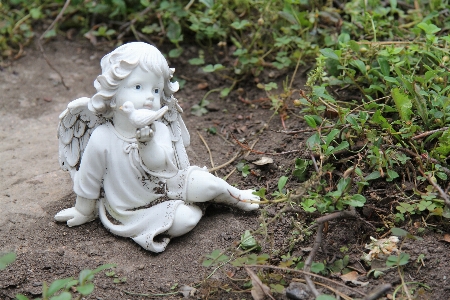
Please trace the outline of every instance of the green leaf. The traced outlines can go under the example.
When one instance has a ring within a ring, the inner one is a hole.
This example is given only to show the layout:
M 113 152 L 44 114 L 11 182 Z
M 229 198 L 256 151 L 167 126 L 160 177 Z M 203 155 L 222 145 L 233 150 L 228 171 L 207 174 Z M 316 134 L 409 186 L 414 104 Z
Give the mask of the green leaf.
M 247 177 L 250 173 L 250 167 L 248 165 L 244 165 L 241 171 L 243 177 Z
M 289 177 L 283 176 L 282 175 L 279 179 L 278 184 L 278 190 L 281 194 L 282 192 L 282 190 L 285 186 L 287 182 L 288 178 Z
M 320 147 L 320 138 L 319 133 L 316 132 L 316 133 L 307 139 L 306 144 L 310 150 L 316 150 L 319 145 Z
M 50 298 L 50 300 L 71 300 L 72 298 L 72 296 L 70 292 L 65 291 L 58 295 Z
M 218 249 L 216 249 L 209 254 L 204 257 L 208 258 L 204 260 L 202 264 L 203 266 L 208 267 L 215 264 L 225 261 L 229 259 L 229 257 L 223 254 L 222 255 L 222 251 Z
M 284 287 L 283 285 L 279 284 L 270 284 L 270 287 L 272 292 L 281 294 L 283 293 L 285 288 Z
M 251 25 L 249 21 L 244 19 L 245 20 L 237 21 L 236 21 L 231 24 L 231 28 L 232 27 L 235 29 L 239 30 L 243 29 L 243 28 Z
M 44 36 L 44 38 L 48 38 L 55 37 L 56 35 L 56 33 L 55 29 L 50 29 L 52 30 L 47 31 Z
M 224 69 L 225 67 L 221 64 L 217 64 L 213 65 L 212 64 L 205 66 L 203 69 L 203 71 L 208 73 L 213 72 Z
M 283 18 L 290 22 L 292 24 L 298 24 L 297 20 L 291 13 L 284 11 L 279 11 L 278 14 Z
M 336 298 L 332 296 L 323 294 L 321 295 L 320 295 L 314 300 L 336 300 Z
M 326 146 L 331 145 L 329 144 L 333 141 L 337 134 L 339 134 L 340 130 L 338 129 L 333 129 L 330 131 L 331 132 L 327 134 L 325 144 Z
M 176 48 L 169 51 L 169 57 L 173 58 L 177 58 L 178 57 L 182 54 L 183 50 L 182 48 Z
M 274 89 L 277 89 L 278 87 L 277 83 L 273 82 L 271 82 L 267 84 L 264 84 L 264 90 L 266 91 L 270 91 Z
M 263 199 L 264 199 L 266 194 L 266 189 L 264 188 L 259 189 L 258 191 L 254 191 L 252 194 L 256 195 Z
M 170 22 L 167 28 L 167 36 L 173 44 L 181 41 L 183 40 L 181 25 L 177 23 L 173 22 Z
M 304 118 L 309 127 L 314 128 L 318 127 L 317 126 L 316 121 L 315 123 L 315 118 L 313 118 L 313 117 L 309 115 L 305 115 Z
M 393 98 L 397 109 L 399 113 L 400 117 L 403 121 L 410 121 L 412 112 L 411 110 L 412 106 L 412 103 L 408 96 L 399 89 L 398 88 L 394 88 L 391 92 Z
M 409 234 L 408 231 L 405 230 L 400 228 L 394 228 L 396 227 L 392 228 L 391 229 L 391 233 L 396 236 L 402 237 L 406 237 Z
M 209 8 L 211 8 L 214 4 L 214 0 L 199 0 L 200 3 L 202 3 Z
M 13 252 L 9 253 L 8 253 L 0 257 L 0 270 L 2 270 L 6 268 L 7 266 L 8 265 L 12 263 L 16 260 L 16 254 Z
M 377 179 L 381 177 L 381 173 L 379 171 L 375 171 L 373 172 L 366 177 L 365 176 L 365 181 L 367 181 Z
M 364 75 L 365 75 L 367 71 L 366 69 L 366 65 L 360 60 L 354 60 L 350 62 L 350 64 L 358 68 L 360 72 Z
M 332 152 L 333 153 L 340 151 L 349 147 L 349 143 L 347 141 L 343 141 L 343 142 L 333 149 Z
M 316 203 L 316 201 L 312 199 L 308 199 L 303 200 L 300 204 L 305 211 L 308 212 L 315 212 L 317 210 L 314 206 Z
M 87 270 L 82 270 L 79 275 L 79 280 L 80 284 L 83 284 L 87 282 L 92 280 L 94 278 L 94 274 L 93 274 L 92 270 L 85 269 Z
M 220 92 L 220 96 L 223 97 L 227 97 L 229 94 L 231 90 L 231 88 L 225 88 Z
M 409 261 L 410 255 L 406 253 L 400 253 L 400 255 L 399 256 L 393 255 L 389 256 L 386 262 L 387 267 L 398 266 L 406 265 Z
M 335 51 L 330 48 L 323 48 L 325 49 L 321 49 L 320 51 L 322 54 L 324 56 L 331 59 L 338 60 L 339 60 L 339 56 L 335 53 Z
M 390 67 L 389 63 L 387 59 L 383 57 L 379 57 L 377 61 L 380 66 L 381 72 L 384 76 L 389 76 L 390 74 Z
M 388 178 L 387 181 L 391 181 L 394 180 L 394 179 L 399 177 L 399 175 L 396 171 L 389 169 L 387 169 Z
M 51 296 L 61 289 L 65 288 L 67 283 L 73 280 L 73 278 L 71 277 L 69 278 L 61 279 L 55 280 L 55 281 L 51 283 L 50 287 L 49 287 L 47 292 L 47 296 Z
M 434 34 L 440 31 L 442 29 L 433 24 L 429 24 L 422 22 L 418 24 L 417 27 L 421 29 L 427 34 Z
M 188 61 L 191 65 L 201 65 L 205 63 L 204 58 L 193 58 Z
M 29 298 L 21 294 L 17 294 L 16 297 L 17 300 L 29 300 Z
M 80 286 L 77 286 L 77 291 L 84 296 L 88 295 L 92 293 L 94 289 L 94 284 L 90 282 L 90 283 L 85 284 Z
M 108 269 L 117 267 L 116 266 L 116 264 L 103 264 L 92 271 L 93 274 L 96 274 L 102 271 Z
M 350 199 L 345 201 L 345 203 L 351 206 L 356 207 L 363 207 L 366 202 L 366 198 L 362 195 L 358 194 L 354 194 Z
M 251 234 L 249 230 L 246 230 L 242 236 L 241 237 L 240 247 L 244 250 L 249 250 L 247 249 L 255 248 L 255 250 L 260 250 L 260 246 L 258 244 L 256 240 Z
M 30 10 L 30 14 L 32 18 L 36 20 L 38 19 L 42 16 L 41 9 L 39 8 L 33 8 L 31 9 Z
M 311 266 L 311 272 L 316 273 L 318 273 L 324 270 L 325 269 L 325 265 L 323 263 L 319 263 L 313 262 Z

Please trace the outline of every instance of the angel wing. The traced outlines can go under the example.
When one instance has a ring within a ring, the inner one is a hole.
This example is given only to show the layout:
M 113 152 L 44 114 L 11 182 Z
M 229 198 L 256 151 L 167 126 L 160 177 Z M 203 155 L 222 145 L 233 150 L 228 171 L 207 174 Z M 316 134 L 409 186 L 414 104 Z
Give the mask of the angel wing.
M 162 122 L 170 129 L 172 136 L 172 140 L 175 156 L 175 161 L 179 169 L 183 169 L 190 166 L 188 156 L 186 152 L 186 148 L 190 143 L 190 137 L 189 133 L 181 116 L 182 110 L 178 103 L 178 100 L 172 96 L 168 99 L 163 100 L 163 105 L 168 105 L 168 111 L 163 115 Z
M 72 179 L 79 167 L 84 150 L 86 147 L 92 133 L 96 127 L 104 122 L 104 119 L 93 114 L 88 108 L 89 97 L 83 97 L 72 101 L 68 105 L 68 107 L 59 115 L 60 122 L 59 122 L 57 135 L 59 140 L 59 162 L 62 169 L 70 172 Z

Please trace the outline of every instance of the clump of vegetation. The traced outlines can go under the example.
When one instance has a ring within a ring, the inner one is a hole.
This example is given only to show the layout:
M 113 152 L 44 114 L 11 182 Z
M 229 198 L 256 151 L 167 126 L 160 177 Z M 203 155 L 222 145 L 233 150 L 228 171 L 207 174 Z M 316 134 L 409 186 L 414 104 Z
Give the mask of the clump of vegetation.
M 104 264 L 93 270 L 86 269 L 81 271 L 78 279 L 71 277 L 62 279 L 58 279 L 52 282 L 49 286 L 45 281 L 42 285 L 42 298 L 36 298 L 39 300 L 63 300 L 80 299 L 91 294 L 94 290 L 95 286 L 93 282 L 95 275 L 107 269 L 115 267 L 115 264 Z M 11 252 L 0 256 L 0 270 L 4 270 L 8 265 L 13 263 L 16 259 L 16 253 Z M 21 294 L 16 295 L 16 300 L 28 300 L 29 298 Z

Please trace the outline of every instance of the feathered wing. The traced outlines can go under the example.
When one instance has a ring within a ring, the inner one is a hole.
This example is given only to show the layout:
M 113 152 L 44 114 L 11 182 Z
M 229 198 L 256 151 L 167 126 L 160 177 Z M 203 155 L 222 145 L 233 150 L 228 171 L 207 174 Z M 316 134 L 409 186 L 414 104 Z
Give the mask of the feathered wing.
M 175 157 L 175 163 L 179 169 L 184 169 L 190 165 L 186 150 L 186 148 L 190 143 L 190 137 L 189 133 L 181 116 L 182 111 L 183 112 L 182 108 L 178 104 L 177 99 L 172 96 L 170 99 L 166 99 L 164 104 L 168 106 L 168 111 L 163 115 L 162 122 L 168 127 L 171 132 L 172 138 L 172 144 L 174 149 Z
M 93 131 L 96 127 L 104 122 L 103 118 L 97 116 L 88 109 L 88 103 L 91 98 L 84 97 L 71 101 L 68 105 L 67 109 L 59 115 L 60 121 L 58 127 L 58 131 L 57 135 L 59 140 L 59 162 L 62 169 L 70 172 L 72 179 L 80 165 L 82 156 L 91 135 Z

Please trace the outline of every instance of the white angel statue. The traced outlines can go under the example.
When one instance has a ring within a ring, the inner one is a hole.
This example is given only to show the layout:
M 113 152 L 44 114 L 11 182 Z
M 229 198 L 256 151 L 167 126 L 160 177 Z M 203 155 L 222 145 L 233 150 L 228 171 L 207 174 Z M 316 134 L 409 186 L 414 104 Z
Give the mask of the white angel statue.
M 61 114 L 58 135 L 60 145 L 59 158 L 62 169 L 70 171 L 77 197 L 74 207 L 62 210 L 54 217 L 58 221 L 66 221 L 68 226 L 76 226 L 93 220 L 98 216 L 105 227 L 114 234 L 131 238 L 145 249 L 155 252 L 163 252 L 171 238 L 183 235 L 194 228 L 202 216 L 202 211 L 196 203 L 211 201 L 235 206 L 246 211 L 257 210 L 259 198 L 250 190 L 240 190 L 211 174 L 204 168 L 190 166 L 185 148 L 190 142 L 189 134 L 181 117 L 182 110 L 173 94 L 179 87 L 178 82 L 171 82 L 174 70 L 169 67 L 166 60 L 156 47 L 141 42 L 133 42 L 119 47 L 101 59 L 102 74 L 98 76 L 94 83 L 97 93 L 90 98 L 84 97 L 70 102 L 67 109 Z M 151 124 L 145 125 L 139 118 L 157 111 L 161 119 L 150 120 Z M 165 238 L 154 240 L 161 233 Z M 136 113 L 130 113 L 130 106 Z

